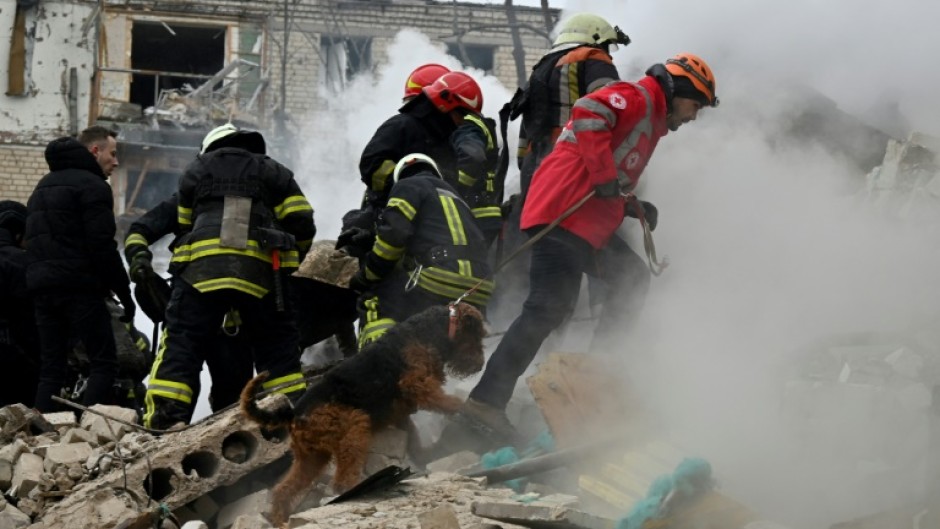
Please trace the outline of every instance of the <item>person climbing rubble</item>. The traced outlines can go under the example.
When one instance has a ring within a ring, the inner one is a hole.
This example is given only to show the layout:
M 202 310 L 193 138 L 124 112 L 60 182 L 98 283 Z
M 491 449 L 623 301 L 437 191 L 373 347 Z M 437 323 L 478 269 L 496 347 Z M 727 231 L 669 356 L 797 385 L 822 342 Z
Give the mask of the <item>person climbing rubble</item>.
M 286 274 L 297 268 L 315 234 L 313 210 L 289 169 L 267 156 L 263 135 L 227 124 L 211 130 L 203 140 L 201 152 L 185 170 L 179 184 L 177 213 L 181 234 L 174 249 L 169 270 L 176 278 L 167 308 L 165 337 L 150 375 L 143 425 L 161 430 L 190 420 L 193 410 L 193 398 L 206 348 L 224 315 L 234 307 L 242 317 L 241 330 L 253 351 L 255 366 L 272 374 L 264 387 L 297 399 L 306 387 L 300 367 L 300 350 Z
M 576 101 L 556 146 L 535 173 L 522 214 L 521 227 L 531 236 L 560 219 L 559 225 L 533 243 L 529 293 L 521 312 L 489 359 L 485 371 L 460 412 L 466 418 L 484 426 L 504 438 L 511 438 L 515 432 L 504 411 L 519 377 L 526 370 L 549 333 L 573 310 L 584 273 L 608 278 L 611 288 L 609 300 L 617 310 L 606 311 L 594 334 L 606 332 L 636 316 L 631 306 L 637 279 L 598 259 L 626 215 L 639 218 L 652 230 L 657 225 L 658 211 L 631 194 L 661 137 L 696 119 L 702 108 L 718 106 L 715 78 L 710 67 L 698 56 L 683 52 L 660 64 L 652 65 L 638 82 L 614 82 Z

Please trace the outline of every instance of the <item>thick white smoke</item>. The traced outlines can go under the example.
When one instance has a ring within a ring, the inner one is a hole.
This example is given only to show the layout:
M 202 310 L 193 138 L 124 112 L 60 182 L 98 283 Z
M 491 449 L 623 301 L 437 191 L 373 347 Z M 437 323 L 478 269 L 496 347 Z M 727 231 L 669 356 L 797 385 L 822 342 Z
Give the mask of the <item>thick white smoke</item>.
M 654 280 L 638 332 L 624 341 L 625 383 L 635 385 L 670 437 L 711 460 L 726 492 L 770 518 L 798 527 L 819 527 L 906 503 L 884 492 L 916 490 L 917 475 L 895 476 L 893 481 L 866 479 L 855 453 L 838 449 L 847 438 L 866 436 L 891 424 L 870 424 L 848 402 L 840 420 L 810 427 L 783 412 L 784 389 L 802 346 L 838 332 L 890 331 L 937 317 L 940 308 L 930 289 L 932 273 L 940 268 L 935 226 L 914 226 L 879 217 L 845 190 L 861 188 L 864 176 L 838 156 L 804 143 L 773 141 L 799 108 L 792 87 L 806 84 L 834 99 L 839 107 L 873 123 L 876 110 L 896 104 L 914 129 L 937 134 L 940 110 L 929 97 L 936 73 L 930 67 L 930 52 L 937 49 L 933 28 L 940 5 L 923 0 L 877 3 L 791 1 L 785 2 L 567 1 L 566 14 L 584 10 L 600 14 L 629 34 L 634 42 L 614 55 L 623 78 L 639 79 L 646 67 L 681 51 L 697 53 L 708 61 L 716 73 L 721 107 L 701 112 L 699 120 L 664 138 L 644 176 L 640 194 L 660 207 L 661 221 L 655 235 L 658 252 L 670 256 L 671 268 Z M 320 239 L 337 237 L 342 213 L 357 206 L 363 189 L 358 173 L 359 154 L 379 124 L 397 111 L 405 77 L 415 66 L 432 61 L 460 69 L 459 63 L 419 33 L 403 31 L 389 49 L 389 62 L 373 76 L 359 76 L 343 93 L 332 95 L 328 106 L 303 118 L 304 149 L 296 173 L 315 207 Z M 493 116 L 516 87 L 503 87 L 493 78 L 471 71 L 484 88 L 486 114 Z M 635 222 L 626 227 L 635 237 Z

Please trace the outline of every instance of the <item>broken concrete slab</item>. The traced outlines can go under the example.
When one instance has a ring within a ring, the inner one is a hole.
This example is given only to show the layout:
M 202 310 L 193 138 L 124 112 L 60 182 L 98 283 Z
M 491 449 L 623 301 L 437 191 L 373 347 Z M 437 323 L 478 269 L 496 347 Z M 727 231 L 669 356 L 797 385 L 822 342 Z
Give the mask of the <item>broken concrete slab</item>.
M 83 412 L 81 419 L 80 426 L 97 436 L 100 442 L 118 441 L 127 433 L 131 432 L 133 428 L 127 425 L 108 419 L 109 416 L 132 424 L 136 423 L 138 418 L 137 412 L 131 409 L 116 406 L 94 405 L 90 409 L 100 413 L 104 416 L 89 412 Z
M 92 452 L 92 448 L 90 444 L 86 442 L 76 442 L 78 443 L 59 444 L 48 446 L 44 457 L 43 465 L 46 472 L 52 472 L 58 465 L 68 465 L 74 463 L 81 463 L 87 460 Z
M 472 468 L 480 464 L 480 456 L 474 452 L 465 450 L 434 461 L 426 465 L 427 472 L 448 472 L 457 473 L 462 470 Z
M 30 453 L 22 453 L 18 459 L 13 472 L 12 484 L 11 485 L 15 495 L 20 498 L 26 498 L 30 491 L 40 483 L 43 472 L 43 460 L 40 456 Z
M 51 425 L 57 429 L 61 427 L 68 427 L 77 426 L 78 424 L 77 418 L 75 412 L 69 411 L 62 412 L 46 413 L 42 415 Z
M 418 522 L 421 529 L 461 529 L 460 525 L 455 512 L 453 508 L 447 505 L 443 505 L 417 515 Z
M 221 413 L 194 427 L 154 439 L 134 433 L 126 435 L 128 442 L 121 454 L 133 452 L 134 456 L 125 456 L 123 461 L 115 460 L 109 472 L 93 480 L 78 484 L 70 494 L 57 503 L 48 506 L 37 521 L 40 527 L 67 527 L 70 520 L 112 519 L 114 525 L 147 518 L 148 505 L 164 505 L 171 510 L 181 507 L 217 488 L 233 484 L 253 470 L 261 468 L 281 458 L 290 449 L 287 442 L 276 443 L 267 440 L 255 424 L 243 419 L 239 411 L 234 409 Z M 230 461 L 223 456 L 232 445 L 241 445 L 249 457 L 246 461 Z M 89 417 L 86 424 L 94 421 Z
M 263 490 L 247 495 L 239 500 L 229 504 L 220 510 L 217 519 L 217 528 L 224 529 L 234 524 L 237 519 L 241 516 L 256 513 L 265 514 L 269 514 L 270 500 L 268 490 Z
M 611 529 L 615 527 L 616 521 L 591 514 L 549 501 L 539 500 L 529 503 L 521 503 L 512 499 L 495 502 L 474 502 L 472 506 L 472 513 L 482 517 L 538 529 Z
M 12 505 L 5 501 L 2 501 L 2 509 L 0 509 L 0 529 L 17 529 L 29 526 L 32 523 L 30 517 Z
M 273 527 L 268 521 L 268 520 L 259 514 L 240 515 L 235 521 L 235 522 L 230 529 L 269 529 Z
M 514 494 L 510 489 L 486 489 L 481 481 L 447 473 L 436 473 L 429 476 L 407 480 L 369 496 L 368 500 L 352 500 L 348 502 L 328 505 L 296 513 L 289 519 L 289 528 L 294 529 L 345 529 L 353 526 L 362 529 L 413 529 L 418 526 L 418 515 L 445 504 L 452 507 L 462 528 L 468 528 L 490 521 L 472 514 L 471 507 L 474 501 L 497 501 L 508 498 Z M 501 523 L 502 529 L 522 529 L 517 525 Z

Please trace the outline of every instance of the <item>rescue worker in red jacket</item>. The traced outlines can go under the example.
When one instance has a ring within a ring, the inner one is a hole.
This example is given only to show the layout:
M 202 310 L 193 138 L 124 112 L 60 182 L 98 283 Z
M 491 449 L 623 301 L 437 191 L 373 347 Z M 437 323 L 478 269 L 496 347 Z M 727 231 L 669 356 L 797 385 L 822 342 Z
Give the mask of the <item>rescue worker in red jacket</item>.
M 619 27 L 613 26 L 602 17 L 589 13 L 579 13 L 563 21 L 551 49 L 533 68 L 526 85 L 518 90 L 512 99 L 500 113 L 501 127 L 507 127 L 506 120 L 521 117 L 517 159 L 520 172 L 520 193 L 512 196 L 507 203 L 506 227 L 503 232 L 499 254 L 512 252 L 526 241 L 525 234 L 519 230 L 520 216 L 532 176 L 544 159 L 551 151 L 563 127 L 570 117 L 575 101 L 613 81 L 619 80 L 619 75 L 611 57 L 612 52 L 630 43 L 630 39 Z M 500 271 L 499 282 L 509 288 L 501 288 L 494 297 L 493 304 L 497 313 L 503 305 L 514 305 L 517 298 L 523 294 L 529 252 L 525 251 L 522 258 L 509 263 Z M 616 240 L 609 249 L 606 261 L 626 262 L 624 266 L 641 270 L 645 265 L 640 259 L 630 261 L 633 255 L 622 240 Z M 608 289 L 601 281 L 591 278 L 589 284 L 591 312 L 595 313 Z
M 570 119 L 559 136 L 558 143 L 536 172 L 522 214 L 521 227 L 531 235 L 549 225 L 580 200 L 593 191 L 595 195 L 532 246 L 529 293 L 522 310 L 488 361 L 484 373 L 461 411 L 464 416 L 510 438 L 514 433 L 504 411 L 519 377 L 528 367 L 548 334 L 560 324 L 576 303 L 583 273 L 597 274 L 596 254 L 606 246 L 626 215 L 636 215 L 636 206 L 628 201 L 626 193 L 634 189 L 660 138 L 695 118 L 703 107 L 716 106 L 715 79 L 709 66 L 697 56 L 683 53 L 650 68 L 645 77 L 636 82 L 615 82 L 580 99 L 573 106 Z M 629 278 L 611 277 L 620 270 L 601 270 L 617 298 L 629 298 Z M 650 228 L 655 227 L 656 217 L 649 210 L 645 215 Z M 614 311 L 605 311 L 604 317 L 616 318 Z
M 176 277 L 166 312 L 166 334 L 152 368 L 146 398 L 145 427 L 164 429 L 192 418 L 194 390 L 204 359 L 204 348 L 212 344 L 222 317 L 233 308 L 243 317 L 241 330 L 249 344 L 258 370 L 270 371 L 271 377 L 264 387 L 296 399 L 306 388 L 301 370 L 298 334 L 287 289 L 286 273 L 298 267 L 315 234 L 312 209 L 289 169 L 265 155 L 267 145 L 259 132 L 240 130 L 230 124 L 214 128 L 203 140 L 202 151 L 180 177 L 177 214 L 181 234 L 174 248 L 169 272 Z

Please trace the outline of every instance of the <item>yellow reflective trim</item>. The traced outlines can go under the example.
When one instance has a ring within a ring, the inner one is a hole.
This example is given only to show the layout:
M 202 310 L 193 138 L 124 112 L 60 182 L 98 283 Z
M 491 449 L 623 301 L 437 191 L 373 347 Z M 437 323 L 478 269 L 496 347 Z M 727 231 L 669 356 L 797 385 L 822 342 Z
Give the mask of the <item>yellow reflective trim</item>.
M 375 170 L 371 176 L 372 186 L 373 191 L 381 191 L 385 190 L 389 177 L 393 174 L 396 162 L 389 160 L 384 160 L 380 166 Z
M 569 104 L 573 104 L 578 100 L 580 96 L 578 88 L 578 63 L 569 63 L 568 74 Z
M 452 299 L 456 299 L 464 295 L 468 289 L 473 287 L 456 287 L 442 283 L 422 273 L 418 279 L 418 286 L 425 290 L 445 298 Z M 466 296 L 464 299 L 469 302 L 480 306 L 484 306 L 488 303 L 491 293 L 481 288 Z
M 422 270 L 421 277 L 427 277 L 444 285 L 450 286 L 461 289 L 467 289 L 475 287 L 480 282 L 478 278 L 465 276 L 437 267 L 426 267 Z M 484 280 L 476 289 L 488 294 L 492 293 L 494 286 L 493 280 Z
M 360 349 L 369 343 L 377 339 L 383 335 L 398 322 L 390 318 L 383 318 L 366 323 L 361 332 L 359 338 L 359 345 Z
M 487 150 L 491 150 L 495 147 L 495 143 L 489 129 L 486 125 L 482 118 L 474 114 L 467 114 L 464 119 L 472 122 L 478 126 L 483 132 L 486 138 L 486 146 Z
M 402 246 L 394 246 L 386 242 L 380 237 L 377 236 L 372 250 L 374 254 L 387 261 L 396 261 L 400 259 L 406 249 Z
M 455 200 L 451 196 L 440 195 L 440 199 L 442 204 L 443 210 L 452 238 L 452 242 L 456 245 L 466 245 L 467 241 L 466 236 Z
M 381 279 L 381 277 L 373 272 L 367 265 L 365 268 L 365 274 L 367 279 L 371 281 L 377 281 Z
M 272 262 L 271 257 L 267 251 L 261 249 L 258 241 L 248 240 L 246 249 L 229 248 L 221 246 L 220 238 L 211 238 L 175 247 L 171 262 L 190 262 L 205 257 L 219 255 L 238 255 L 252 257 L 268 263 Z M 295 268 L 299 266 L 299 253 L 295 250 L 288 250 L 280 253 L 282 267 Z
M 125 240 L 125 247 L 129 247 L 134 245 L 138 245 L 149 246 L 147 239 L 142 235 L 138 233 L 129 234 Z
M 410 222 L 416 215 L 417 211 L 410 203 L 403 199 L 398 197 L 392 197 L 388 202 L 387 207 L 398 209 Z
M 284 394 L 306 389 L 306 383 L 303 379 L 303 373 L 296 372 L 287 375 L 266 381 L 262 385 L 262 389 L 267 389 L 291 382 L 296 381 L 300 381 L 296 384 L 278 389 L 273 392 Z
M 174 400 L 180 401 L 188 404 L 192 404 L 193 391 L 188 385 L 167 380 L 157 379 L 151 379 L 147 390 L 148 394 L 151 394 Z
M 192 208 L 188 208 L 178 205 L 177 210 L 177 221 L 179 225 L 184 226 L 190 226 L 192 223 Z
M 496 206 L 485 206 L 487 207 L 473 208 L 472 212 L 475 218 L 479 219 L 484 218 L 501 218 L 501 211 L 500 207 Z
M 150 380 L 156 379 L 157 372 L 163 360 L 163 356 L 166 349 L 166 342 L 167 331 L 165 325 L 159 338 L 160 341 L 156 356 L 153 362 L 150 374 Z M 147 391 L 144 396 L 145 408 L 145 412 L 142 421 L 144 426 L 150 428 L 154 414 L 156 413 L 156 404 L 151 393 Z
M 463 185 L 469 186 L 473 186 L 476 182 L 476 178 L 470 175 L 461 169 L 458 173 L 458 182 Z
M 199 282 L 192 285 L 197 291 L 204 293 L 224 289 L 231 289 L 241 291 L 259 298 L 263 298 L 268 292 L 268 290 L 256 284 L 237 278 L 218 278 Z
M 313 212 L 313 208 L 303 195 L 293 195 L 288 197 L 278 205 L 274 207 L 274 212 L 278 220 L 282 220 L 291 213 L 308 211 Z

